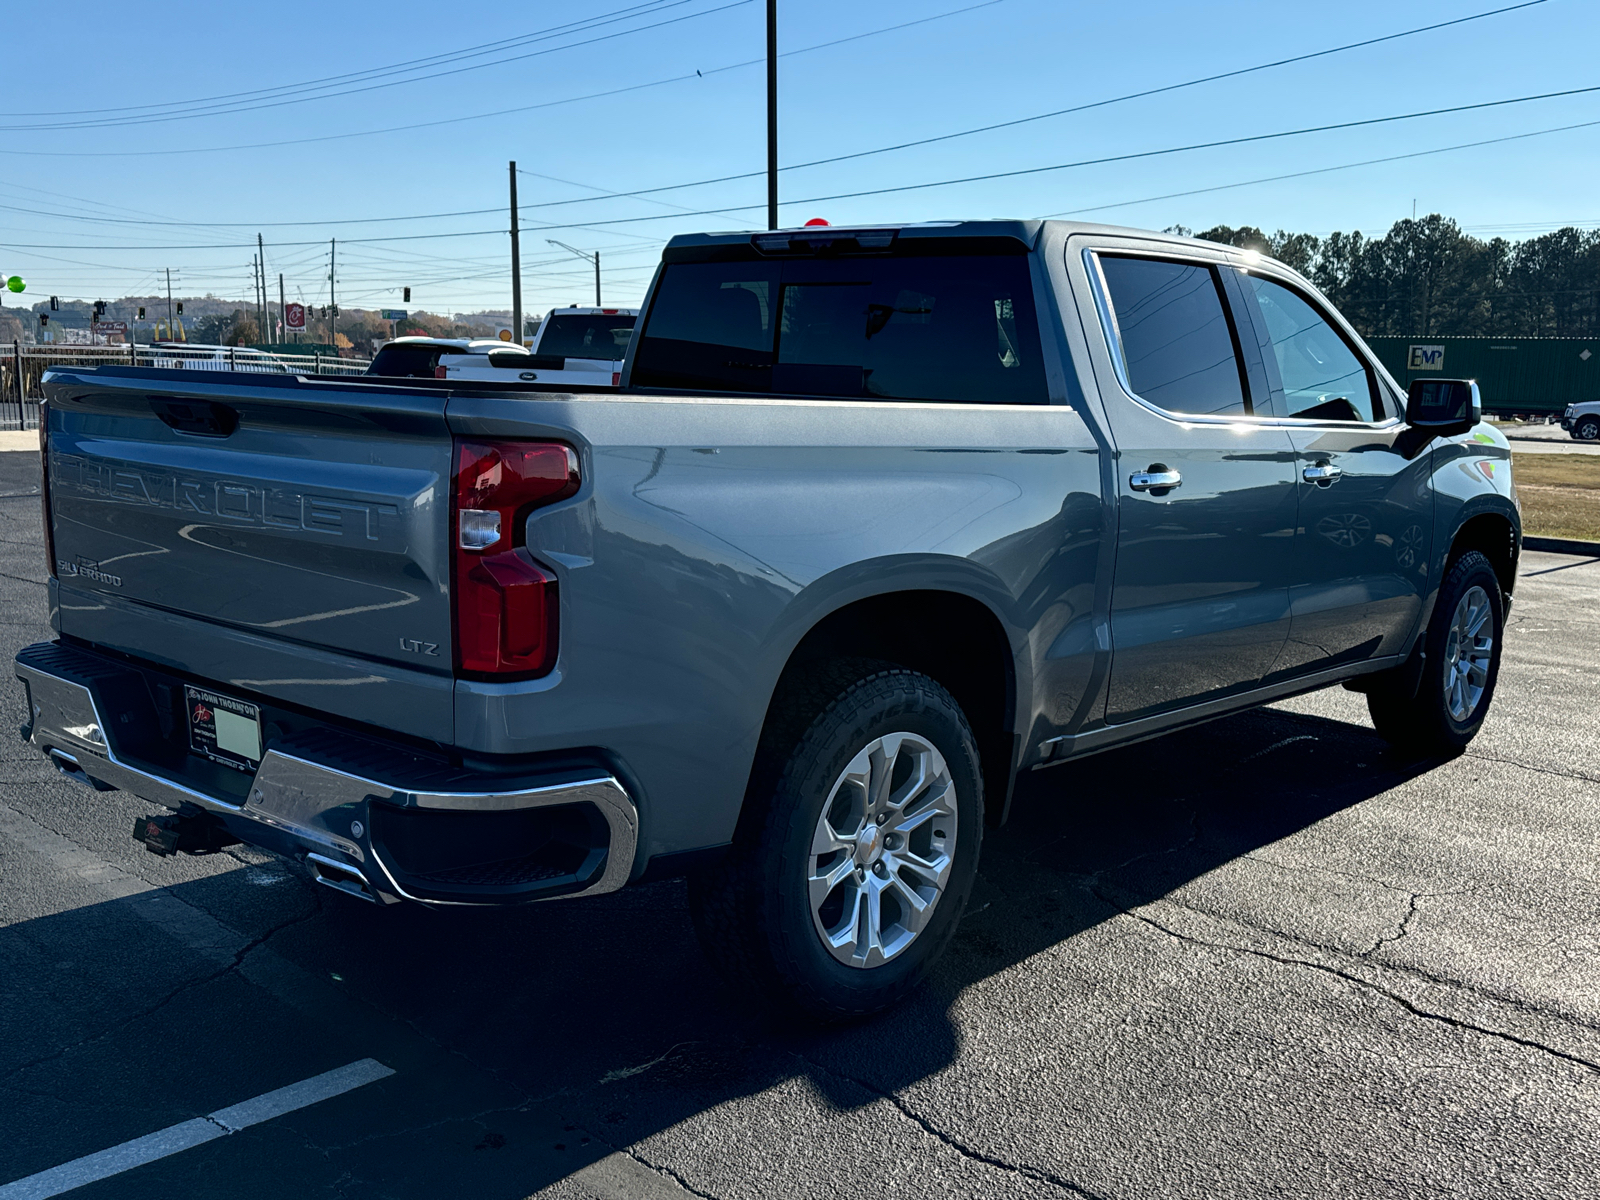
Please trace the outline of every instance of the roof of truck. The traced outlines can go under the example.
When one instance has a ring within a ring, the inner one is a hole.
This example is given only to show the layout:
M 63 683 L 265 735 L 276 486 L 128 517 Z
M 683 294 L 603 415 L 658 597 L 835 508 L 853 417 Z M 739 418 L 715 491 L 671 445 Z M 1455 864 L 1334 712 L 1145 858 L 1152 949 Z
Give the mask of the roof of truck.
M 844 226 L 813 225 L 770 231 L 733 231 L 677 235 L 670 240 L 664 251 L 664 260 L 670 261 L 675 251 L 692 256 L 719 248 L 762 249 L 764 241 L 774 248 L 766 252 L 782 255 L 782 241 L 814 242 L 892 235 L 896 246 L 903 248 L 908 241 L 955 239 L 1008 239 L 1033 249 L 1046 229 L 1056 233 L 1128 236 L 1182 243 L 1200 244 L 1199 239 L 1144 229 L 1075 221 L 1028 219 L 988 219 L 908 223 L 855 224 Z M 1213 251 L 1218 243 L 1204 242 Z

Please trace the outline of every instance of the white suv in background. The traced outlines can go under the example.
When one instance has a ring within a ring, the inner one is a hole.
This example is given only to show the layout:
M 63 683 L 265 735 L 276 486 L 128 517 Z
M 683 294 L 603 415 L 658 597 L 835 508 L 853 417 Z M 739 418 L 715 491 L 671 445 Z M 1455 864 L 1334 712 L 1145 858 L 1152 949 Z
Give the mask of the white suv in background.
M 1585 441 L 1600 441 L 1600 401 L 1589 401 L 1569 405 L 1560 421 L 1562 428 L 1568 431 L 1573 439 Z

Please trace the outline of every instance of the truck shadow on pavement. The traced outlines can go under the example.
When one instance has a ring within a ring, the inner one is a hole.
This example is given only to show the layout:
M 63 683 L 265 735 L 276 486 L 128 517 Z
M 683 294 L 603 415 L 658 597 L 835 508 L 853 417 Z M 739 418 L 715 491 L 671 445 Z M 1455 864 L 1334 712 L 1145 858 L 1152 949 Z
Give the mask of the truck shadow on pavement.
M 1033 1040 L 1008 1015 L 1011 968 L 1211 871 L 1362 802 L 1437 764 L 1400 761 L 1367 727 L 1264 709 L 1023 778 L 1009 825 L 989 836 L 980 883 L 959 936 L 930 984 L 902 1008 L 857 1026 L 821 1031 L 784 1029 L 719 986 L 693 939 L 680 883 L 637 889 L 600 902 L 478 917 L 422 912 L 329 911 L 337 942 L 363 947 L 361 972 L 382 974 L 381 993 L 407 997 L 407 1019 L 436 1030 L 452 1049 L 492 1069 L 535 1098 L 557 1093 L 567 1155 L 634 1147 L 642 1161 L 704 1139 L 727 1139 L 725 1122 L 748 1123 L 732 1140 L 800 1137 L 803 1127 L 845 1124 L 828 1116 L 890 1099 L 947 1069 L 964 1054 L 963 1029 L 991 1027 L 1002 1053 Z M 1067 975 L 1043 984 L 1060 988 L 1059 1019 L 1068 1023 L 1083 999 L 1103 1006 L 1093 975 Z M 779 1104 L 740 1116 L 741 1100 L 776 1091 Z M 508 1196 L 553 1182 L 536 1172 L 518 1177 Z M 823 1138 L 849 1154 L 850 1137 L 837 1128 Z M 974 1008 L 959 1025 L 951 1013 L 958 1003 Z M 774 1109 L 794 1126 L 772 1125 Z
M 78 1001 L 79 1011 L 37 1016 L 31 1045 L 61 1052 L 19 1073 L 0 1071 L 0 1084 L 30 1097 L 35 1118 L 18 1123 L 31 1148 L 0 1168 L 1 1182 L 368 1055 L 397 1068 L 395 1077 L 260 1132 L 222 1140 L 121 1178 L 106 1194 L 158 1194 L 181 1178 L 183 1195 L 267 1194 L 241 1184 L 237 1158 L 258 1158 L 287 1193 L 336 1188 L 339 1195 L 523 1197 L 584 1171 L 710 1156 L 735 1178 L 749 1178 L 767 1147 L 808 1137 L 822 1153 L 861 1154 L 855 1137 L 906 1137 L 906 1118 L 924 1126 L 914 1137 L 960 1138 L 923 1125 L 903 1095 L 971 1056 L 1024 1053 L 1035 1036 L 1073 1039 L 1076 1014 L 1115 1002 L 1082 955 L 1065 965 L 1029 961 L 1201 876 L 1378 795 L 1438 764 L 1397 759 L 1368 728 L 1276 710 L 1260 710 L 1023 777 L 1008 827 L 988 834 L 979 884 L 960 933 L 929 984 L 900 1009 L 860 1025 L 820 1031 L 782 1028 L 713 978 L 690 928 L 682 883 L 655 884 L 588 901 L 490 912 L 367 907 L 273 867 L 280 885 L 264 889 L 256 867 L 171 887 L 171 893 L 254 938 L 234 970 L 200 972 L 201 984 L 161 979 L 162 965 L 123 950 L 135 976 Z M 124 1095 L 125 1115 L 107 1118 L 91 1140 L 49 1145 L 57 1073 L 90 1093 L 148 1083 L 152 1100 Z M 29 944 L 50 947 L 114 928 L 114 902 L 36 919 L 18 928 Z M 345 998 L 322 1017 L 314 995 L 289 1004 L 260 986 L 262 953 Z M 173 992 L 143 1025 L 187 1034 L 152 1046 L 119 1027 L 119 1015 L 140 1007 L 141 982 Z M 196 1084 L 189 1072 L 224 1051 L 239 1068 Z M 24 983 L 9 996 L 17 1022 L 44 992 Z M 383 1109 L 339 1133 L 345 1110 Z M 1053 1028 L 1029 1028 L 1048 1010 Z

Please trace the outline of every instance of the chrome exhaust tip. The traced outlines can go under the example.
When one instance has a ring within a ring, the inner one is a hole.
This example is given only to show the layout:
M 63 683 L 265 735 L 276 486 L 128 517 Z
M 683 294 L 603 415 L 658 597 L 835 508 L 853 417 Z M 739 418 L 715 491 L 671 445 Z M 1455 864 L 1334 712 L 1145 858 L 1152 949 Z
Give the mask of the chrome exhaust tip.
M 360 870 L 315 853 L 307 853 L 304 860 L 318 882 L 345 893 L 375 904 L 383 902 Z
M 74 755 L 52 747 L 47 750 L 47 758 L 60 774 L 73 782 L 97 791 L 108 791 L 117 789 L 89 775 Z

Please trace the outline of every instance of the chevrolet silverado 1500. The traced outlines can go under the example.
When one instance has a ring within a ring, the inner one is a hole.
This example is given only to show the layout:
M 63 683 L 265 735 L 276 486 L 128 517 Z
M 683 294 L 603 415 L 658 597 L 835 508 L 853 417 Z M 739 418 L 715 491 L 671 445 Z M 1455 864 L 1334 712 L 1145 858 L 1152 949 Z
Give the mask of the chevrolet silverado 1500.
M 375 903 L 487 905 L 608 892 L 642 880 L 688 875 L 692 915 L 711 960 L 789 1008 L 827 1019 L 877 1011 L 913 987 L 952 936 L 973 884 L 986 825 L 1005 819 L 1016 775 L 1329 684 L 1365 692 L 1379 733 L 1420 753 L 1452 752 L 1473 738 L 1491 704 L 1521 535 L 1506 440 L 1479 418 L 1471 381 L 1428 380 L 1404 395 L 1359 337 L 1307 281 L 1274 261 L 1199 240 L 1060 222 L 999 221 L 682 236 L 667 245 L 621 367 L 621 391 L 587 394 L 435 379 L 329 379 L 111 367 L 52 369 L 42 433 L 53 642 L 27 647 L 15 661 L 30 706 L 24 737 L 80 782 L 130 790 L 163 810 L 134 830 L 155 851 L 206 851 L 239 839 L 300 860 L 322 883 Z

